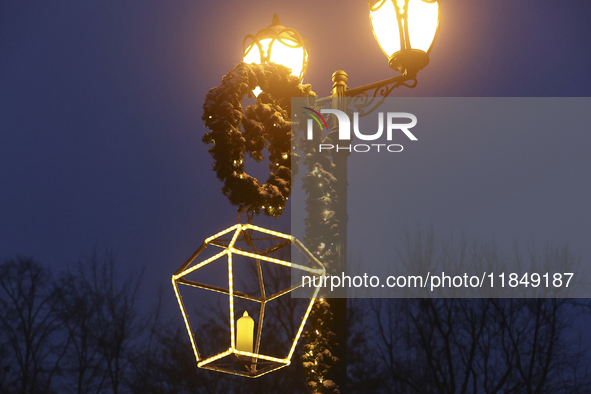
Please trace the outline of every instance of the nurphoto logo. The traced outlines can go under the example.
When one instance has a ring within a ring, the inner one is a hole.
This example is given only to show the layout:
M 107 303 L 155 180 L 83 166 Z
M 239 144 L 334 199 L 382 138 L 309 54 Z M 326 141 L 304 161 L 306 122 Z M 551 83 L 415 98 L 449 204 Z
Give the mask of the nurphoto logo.
M 417 125 L 417 117 L 411 113 L 403 112 L 378 112 L 378 131 L 371 133 L 361 133 L 359 125 L 359 112 L 353 112 L 353 122 L 345 112 L 335 109 L 321 109 L 320 112 L 308 107 L 302 107 L 310 112 L 303 112 L 312 118 L 307 120 L 307 130 L 306 137 L 309 141 L 313 139 L 313 122 L 315 121 L 323 132 L 328 130 L 328 123 L 322 114 L 331 114 L 335 115 L 337 120 L 339 141 L 351 141 L 352 136 L 351 129 L 351 125 L 356 138 L 363 141 L 376 141 L 380 139 L 384 133 L 384 127 L 386 130 L 386 141 L 391 142 L 395 132 L 401 132 L 413 142 L 419 139 L 409 130 Z M 350 144 L 346 145 L 335 144 L 319 144 L 319 151 L 335 150 L 338 152 L 342 150 L 353 152 L 363 153 L 373 151 L 385 151 L 394 153 L 401 152 L 404 147 L 400 144 L 372 143 Z

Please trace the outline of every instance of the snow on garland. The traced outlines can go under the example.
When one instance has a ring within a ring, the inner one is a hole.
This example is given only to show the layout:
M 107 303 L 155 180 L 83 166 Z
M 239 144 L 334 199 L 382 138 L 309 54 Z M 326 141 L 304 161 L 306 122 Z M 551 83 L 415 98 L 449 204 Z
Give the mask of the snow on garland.
M 210 132 L 204 135 L 203 142 L 210 145 L 209 151 L 214 160 L 212 167 L 223 184 L 222 191 L 232 204 L 258 214 L 262 211 L 269 216 L 279 217 L 291 192 L 291 171 L 297 174 L 298 155 L 292 152 L 292 146 L 301 144 L 305 152 L 304 162 L 309 172 L 303 178 L 303 186 L 308 196 L 306 200 L 307 212 L 305 242 L 330 271 L 334 270 L 338 255 L 333 245 L 339 233 L 339 222 L 335 214 L 338 201 L 336 190 L 337 179 L 332 175 L 334 165 L 329 155 L 314 148 L 319 142 L 330 143 L 336 136 L 330 134 L 323 138 L 318 129 L 312 142 L 301 139 L 297 144 L 291 133 L 290 97 L 317 97 L 309 85 L 301 85 L 296 77 L 291 76 L 289 69 L 279 65 L 260 65 L 240 63 L 222 78 L 222 84 L 210 90 L 203 105 L 204 112 L 202 118 Z M 303 362 L 308 386 L 316 393 L 340 393 L 339 388 L 332 380 L 334 365 L 338 360 L 332 355 L 337 339 L 333 331 L 332 313 L 326 300 L 320 299 L 314 305 L 310 318 L 311 324 L 303 336 L 308 342 L 304 347 Z M 256 162 L 262 162 L 265 147 L 269 153 L 269 168 L 271 172 L 266 184 L 262 184 L 244 171 L 244 156 L 248 153 Z M 242 109 L 242 101 L 245 96 L 251 97 L 252 92 L 258 85 L 263 91 L 256 99 L 257 105 Z
M 334 369 L 338 359 L 332 353 L 336 345 L 338 345 L 336 335 L 332 330 L 334 325 L 333 320 L 333 315 L 330 310 L 330 306 L 327 301 L 323 299 L 318 299 L 309 317 L 312 326 L 304 333 L 303 338 L 309 342 L 304 345 L 302 359 L 307 385 L 314 394 L 340 394 L 339 386 L 331 379 L 337 373 Z
M 338 140 L 338 134 L 335 129 L 326 136 L 322 136 L 321 131 L 315 127 L 312 141 L 301 140 L 300 144 L 306 153 L 303 160 L 309 172 L 303 178 L 303 187 L 307 195 L 306 208 L 308 215 L 305 219 L 305 231 L 304 240 L 309 249 L 324 264 L 329 274 L 334 274 L 338 257 L 335 244 L 339 236 L 339 221 L 336 215 L 339 200 L 336 192 L 338 179 L 334 177 L 335 164 L 327 152 L 319 152 L 317 148 L 321 143 L 331 144 Z M 340 388 L 333 380 L 338 372 L 335 370 L 338 360 L 333 354 L 340 340 L 347 340 L 342 338 L 337 338 L 334 332 L 334 324 L 329 302 L 321 298 L 315 302 L 309 318 L 310 324 L 302 336 L 305 342 L 302 359 L 307 385 L 314 394 L 340 394 Z
M 292 157 L 291 120 L 290 101 L 292 97 L 317 97 L 309 85 L 301 85 L 297 77 L 291 75 L 290 70 L 284 66 L 273 64 L 263 65 L 240 63 L 223 77 L 221 85 L 211 89 L 207 95 L 203 106 L 204 112 L 202 118 L 209 131 L 203 136 L 203 142 L 210 145 L 209 152 L 214 160 L 212 166 L 218 178 L 225 183 L 221 192 L 229 199 L 230 203 L 248 211 L 258 214 L 262 211 L 268 216 L 279 217 L 285 207 L 285 202 L 291 193 L 291 176 L 292 170 L 297 173 L 297 157 Z M 262 162 L 264 148 L 268 149 L 270 174 L 265 184 L 245 172 L 244 157 L 247 153 L 257 162 Z M 258 86 L 263 90 L 256 99 L 256 106 L 241 107 L 244 96 L 252 97 L 252 91 Z

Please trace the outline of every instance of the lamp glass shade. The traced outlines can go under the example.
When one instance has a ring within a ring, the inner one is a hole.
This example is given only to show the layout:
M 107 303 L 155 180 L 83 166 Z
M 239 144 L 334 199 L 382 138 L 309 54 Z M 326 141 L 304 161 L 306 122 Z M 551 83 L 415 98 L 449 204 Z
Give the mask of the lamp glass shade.
M 283 26 L 275 14 L 272 25 L 260 31 L 255 35 L 248 35 L 245 39 L 243 49 L 243 61 L 246 63 L 254 63 L 258 64 L 271 63 L 279 64 L 287 67 L 291 69 L 293 75 L 303 79 L 307 68 L 308 60 L 308 51 L 305 46 L 309 46 L 308 40 L 303 40 L 296 30 Z
M 292 70 L 292 75 L 299 76 L 301 75 L 304 65 L 305 55 L 305 49 L 301 46 L 298 47 L 298 42 L 288 39 L 281 39 L 275 40 L 272 44 L 270 52 L 270 62 L 284 65 Z
M 388 59 L 390 67 L 406 75 L 414 75 L 429 64 L 429 55 L 439 29 L 440 10 L 438 0 L 369 0 L 370 19 L 374 35 L 384 53 Z
M 428 52 L 434 40 L 437 31 L 439 15 L 439 5 L 437 2 L 429 3 L 419 0 L 408 0 L 408 13 L 407 18 L 409 39 L 411 48 Z
M 261 52 L 255 43 L 253 43 L 246 48 L 243 58 L 244 63 L 252 64 L 250 63 L 260 64 L 264 63 L 264 58 L 266 57 L 266 53 L 268 49 L 268 43 L 270 42 L 270 38 L 266 40 L 261 40 L 261 46 L 263 46 L 263 52 L 261 57 Z
M 384 53 L 389 57 L 401 50 L 401 43 L 396 12 L 394 5 L 391 0 L 383 0 L 382 2 L 375 5 L 375 8 L 370 7 L 370 17 L 375 37 Z

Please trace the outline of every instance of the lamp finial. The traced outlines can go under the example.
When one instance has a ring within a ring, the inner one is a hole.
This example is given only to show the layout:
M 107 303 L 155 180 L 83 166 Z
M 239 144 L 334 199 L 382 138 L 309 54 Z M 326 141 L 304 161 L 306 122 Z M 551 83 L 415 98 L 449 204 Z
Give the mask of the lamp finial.
M 277 14 L 275 14 L 274 13 L 272 22 L 271 26 L 281 25 L 281 22 Z

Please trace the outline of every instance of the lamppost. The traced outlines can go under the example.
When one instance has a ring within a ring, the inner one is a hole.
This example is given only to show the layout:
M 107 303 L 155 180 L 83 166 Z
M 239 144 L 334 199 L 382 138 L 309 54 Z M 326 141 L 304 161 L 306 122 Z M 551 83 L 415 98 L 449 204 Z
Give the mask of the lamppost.
M 416 74 L 429 63 L 429 56 L 439 29 L 440 15 L 440 8 L 437 0 L 369 0 L 369 12 L 373 33 L 388 61 L 389 66 L 401 74 L 389 79 L 354 88 L 348 88 L 348 74 L 344 71 L 338 70 L 332 74 L 332 91 L 329 97 L 317 100 L 317 104 L 347 112 L 350 103 L 361 116 L 369 114 L 397 87 L 404 86 L 415 88 L 417 81 Z M 284 65 L 292 69 L 292 74 L 302 79 L 306 73 L 309 54 L 309 43 L 294 30 L 283 26 L 275 14 L 272 24 L 255 35 L 250 35 L 245 38 L 243 45 L 243 61 L 247 63 L 276 63 Z M 335 246 L 338 256 L 337 267 L 330 273 L 346 271 L 347 262 L 347 161 L 350 151 L 340 150 L 331 154 L 335 169 L 333 173 L 337 180 L 337 194 L 339 201 L 336 212 L 339 223 L 339 237 Z M 337 383 L 344 389 L 346 381 L 346 339 L 347 335 L 346 298 L 335 298 L 330 301 L 332 311 L 334 315 L 336 335 L 341 341 L 337 354 L 341 364 Z M 355 98 L 349 102 L 344 98 Z

